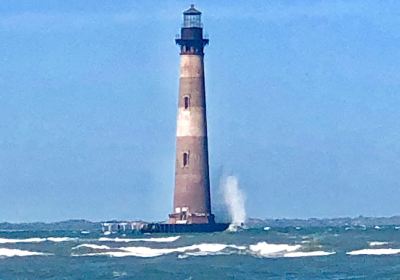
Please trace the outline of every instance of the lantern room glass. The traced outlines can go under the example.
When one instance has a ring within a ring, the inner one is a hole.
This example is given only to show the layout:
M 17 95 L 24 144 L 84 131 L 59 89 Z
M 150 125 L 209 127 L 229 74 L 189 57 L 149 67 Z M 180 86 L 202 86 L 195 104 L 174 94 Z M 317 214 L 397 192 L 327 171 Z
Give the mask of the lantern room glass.
M 201 14 L 190 14 L 188 15 L 184 15 L 184 22 L 183 27 L 188 28 L 194 27 L 198 27 L 201 28 Z

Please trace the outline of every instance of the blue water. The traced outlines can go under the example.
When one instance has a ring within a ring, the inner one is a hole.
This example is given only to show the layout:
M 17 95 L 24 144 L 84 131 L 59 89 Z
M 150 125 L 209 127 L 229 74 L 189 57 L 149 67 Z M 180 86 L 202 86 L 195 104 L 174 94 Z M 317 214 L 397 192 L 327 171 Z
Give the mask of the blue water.
M 227 232 L 207 234 L 155 235 L 115 234 L 105 236 L 100 232 L 82 233 L 78 231 L 0 231 L 0 279 L 226 279 L 400 279 L 400 230 L 393 225 L 377 228 L 372 227 L 340 228 L 292 228 L 250 229 L 237 232 Z

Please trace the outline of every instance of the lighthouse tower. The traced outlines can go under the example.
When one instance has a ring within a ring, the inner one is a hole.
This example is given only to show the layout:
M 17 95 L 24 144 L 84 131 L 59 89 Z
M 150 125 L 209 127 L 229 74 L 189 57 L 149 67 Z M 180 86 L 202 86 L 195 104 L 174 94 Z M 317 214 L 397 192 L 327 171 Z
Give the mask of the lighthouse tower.
M 179 38 L 176 39 L 176 44 L 180 45 L 180 68 L 179 91 L 177 122 L 176 145 L 175 184 L 173 213 L 169 215 L 169 224 L 214 224 L 214 216 L 211 212 L 207 133 L 206 104 L 204 73 L 204 47 L 210 42 L 203 37 L 203 30 L 201 20 L 201 12 L 196 9 L 192 6 L 183 13 L 183 24 Z

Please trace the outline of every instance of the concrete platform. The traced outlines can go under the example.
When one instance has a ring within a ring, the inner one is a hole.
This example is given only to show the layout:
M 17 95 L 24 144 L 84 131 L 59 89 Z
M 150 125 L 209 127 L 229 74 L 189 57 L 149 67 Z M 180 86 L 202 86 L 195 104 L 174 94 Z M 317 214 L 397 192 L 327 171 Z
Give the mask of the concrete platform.
M 197 232 L 218 232 L 225 231 L 229 227 L 229 223 L 221 223 L 199 224 L 172 224 L 152 223 L 144 224 L 140 231 L 143 233 L 174 233 Z

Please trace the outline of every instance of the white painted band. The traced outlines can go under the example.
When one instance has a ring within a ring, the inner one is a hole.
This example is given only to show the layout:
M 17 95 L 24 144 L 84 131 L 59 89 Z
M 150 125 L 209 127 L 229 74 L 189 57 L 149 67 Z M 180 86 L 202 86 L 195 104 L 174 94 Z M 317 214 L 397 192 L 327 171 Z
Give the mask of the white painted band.
M 202 137 L 206 136 L 206 127 L 205 118 L 204 113 L 205 115 L 204 109 L 198 107 L 189 109 L 188 111 L 183 108 L 179 108 L 178 112 L 177 123 L 177 137 L 189 136 Z

